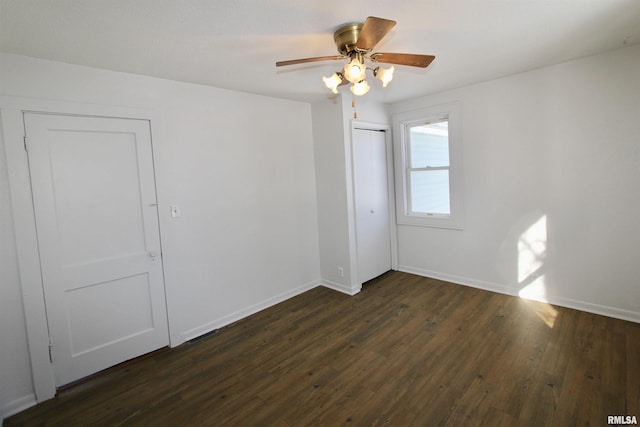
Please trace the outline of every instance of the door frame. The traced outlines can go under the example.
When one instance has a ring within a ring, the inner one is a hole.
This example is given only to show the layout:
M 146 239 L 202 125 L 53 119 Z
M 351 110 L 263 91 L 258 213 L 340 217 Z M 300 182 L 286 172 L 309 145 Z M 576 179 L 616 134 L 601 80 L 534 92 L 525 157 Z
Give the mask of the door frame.
M 395 205 L 395 180 L 393 154 L 392 136 L 391 127 L 387 125 L 357 120 L 351 120 L 350 139 L 347 164 L 348 168 L 347 176 L 350 181 L 347 186 L 349 191 L 347 193 L 349 242 L 350 264 L 350 271 L 352 271 L 352 288 L 362 289 L 362 282 L 359 282 L 357 248 L 356 218 L 355 203 L 355 189 L 353 149 L 354 141 L 354 130 L 359 129 L 385 132 L 386 156 L 389 220 L 391 258 L 391 270 L 398 270 L 398 246 Z
M 152 158 L 154 165 L 158 164 L 157 153 L 153 148 L 161 139 L 159 114 L 154 111 L 124 107 L 77 103 L 6 96 L 0 96 L 0 109 L 1 129 L 0 136 L 3 140 L 5 149 L 15 236 L 19 278 L 22 294 L 34 390 L 36 401 L 40 402 L 55 397 L 56 391 L 53 369 L 49 354 L 49 336 L 39 255 L 28 159 L 24 141 L 25 129 L 23 114 L 27 112 L 50 114 L 149 120 L 152 139 Z M 158 190 L 161 186 L 154 166 L 154 175 L 159 204 L 164 199 Z M 162 227 L 159 223 L 160 244 L 162 252 Z M 163 285 L 167 300 L 166 280 Z M 169 319 L 169 305 L 167 303 L 167 315 Z M 169 332 L 170 343 L 173 341 Z

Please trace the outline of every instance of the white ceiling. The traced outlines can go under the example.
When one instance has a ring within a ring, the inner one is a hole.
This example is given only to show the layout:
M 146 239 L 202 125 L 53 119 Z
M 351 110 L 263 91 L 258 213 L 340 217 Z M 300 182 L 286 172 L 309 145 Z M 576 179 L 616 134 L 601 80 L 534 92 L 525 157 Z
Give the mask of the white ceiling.
M 337 54 L 333 39 L 334 30 L 348 22 L 361 21 L 371 15 L 395 20 L 398 24 L 378 45 L 374 51 L 431 54 L 437 58 L 427 69 L 397 66 L 393 82 L 384 90 L 378 81 L 371 81 L 372 89 L 367 96 L 382 102 L 391 102 L 546 66 L 640 42 L 640 0 L 347 0 L 0 0 L 0 51 L 125 72 L 190 82 L 296 100 L 313 101 L 330 96 L 320 78 L 340 69 L 342 63 L 333 61 L 276 68 L 275 61 Z

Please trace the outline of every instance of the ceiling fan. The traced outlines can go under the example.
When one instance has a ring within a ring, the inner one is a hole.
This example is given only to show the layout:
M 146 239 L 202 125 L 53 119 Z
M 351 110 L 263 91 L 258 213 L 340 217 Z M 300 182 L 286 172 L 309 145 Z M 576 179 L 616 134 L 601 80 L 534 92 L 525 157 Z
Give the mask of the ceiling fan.
M 315 57 L 275 62 L 277 67 L 313 62 L 332 60 L 349 60 L 342 70 L 329 77 L 323 77 L 324 84 L 336 94 L 338 86 L 352 83 L 351 90 L 355 95 L 363 95 L 368 92 L 369 86 L 365 79 L 365 73 L 366 69 L 365 60 L 378 63 L 412 66 L 425 68 L 434 60 L 436 56 L 415 54 L 372 52 L 377 43 L 396 25 L 396 21 L 370 16 L 362 23 L 352 23 L 339 27 L 334 34 L 334 40 L 340 55 Z M 372 70 L 375 77 L 382 81 L 384 88 L 392 80 L 394 66 L 386 69 L 379 66 Z

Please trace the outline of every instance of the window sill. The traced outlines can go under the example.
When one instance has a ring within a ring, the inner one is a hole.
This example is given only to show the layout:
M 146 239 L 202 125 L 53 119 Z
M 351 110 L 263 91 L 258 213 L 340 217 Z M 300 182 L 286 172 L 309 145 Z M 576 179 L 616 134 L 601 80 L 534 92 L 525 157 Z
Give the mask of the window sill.
M 463 230 L 463 226 L 461 221 L 453 217 L 446 217 L 448 218 L 439 217 L 404 215 L 399 215 L 397 219 L 397 224 L 402 225 L 426 227 L 448 229 L 459 230 Z

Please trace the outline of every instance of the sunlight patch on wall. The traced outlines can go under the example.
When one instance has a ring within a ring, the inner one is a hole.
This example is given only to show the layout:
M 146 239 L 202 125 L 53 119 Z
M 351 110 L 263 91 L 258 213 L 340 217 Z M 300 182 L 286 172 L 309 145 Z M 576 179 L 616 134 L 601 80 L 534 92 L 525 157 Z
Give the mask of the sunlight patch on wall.
M 521 288 L 518 294 L 520 297 L 534 300 L 544 302 L 548 302 L 546 296 L 546 288 L 544 280 L 544 275 L 543 275 L 536 278 L 535 281 Z
M 547 251 L 547 224 L 546 215 L 543 215 L 525 231 L 521 235 L 518 241 L 518 282 L 521 284 L 529 282 L 539 282 L 540 277 L 544 278 L 539 273 L 543 266 Z M 536 286 L 544 289 L 544 280 Z
M 544 270 L 544 266 L 547 253 L 547 218 L 544 214 L 520 235 L 517 248 L 518 252 L 518 282 L 520 287 L 519 296 L 522 298 L 529 299 L 541 302 L 541 304 L 530 304 L 538 316 L 551 328 L 553 328 L 558 313 L 557 310 L 548 304 Z

